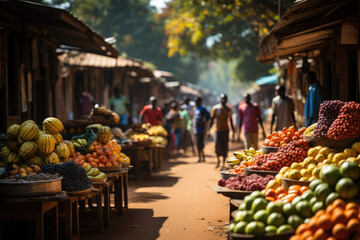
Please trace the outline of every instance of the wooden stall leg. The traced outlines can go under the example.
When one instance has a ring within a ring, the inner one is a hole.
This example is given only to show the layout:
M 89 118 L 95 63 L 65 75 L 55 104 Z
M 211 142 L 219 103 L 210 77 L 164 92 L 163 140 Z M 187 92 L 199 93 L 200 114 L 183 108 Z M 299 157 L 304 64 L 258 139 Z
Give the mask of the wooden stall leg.
M 58 205 L 56 205 L 52 210 L 53 212 L 51 216 L 52 216 L 52 221 L 51 221 L 53 226 L 52 227 L 52 239 L 57 240 L 58 240 L 59 233 L 58 224 Z
M 143 150 L 138 150 L 136 151 L 135 166 L 135 172 L 137 181 L 141 180 L 140 179 L 141 171 L 142 168 L 141 163 L 141 154 Z
M 98 231 L 101 232 L 103 231 L 103 223 L 102 206 L 102 194 L 100 191 L 99 193 L 96 198 L 97 198 L 97 219 L 98 227 Z
M 42 207 L 36 207 L 35 211 L 36 223 L 36 240 L 43 240 L 44 238 L 44 211 Z
M 122 182 L 122 175 L 121 175 L 114 181 L 115 189 L 115 207 L 118 211 L 119 214 L 122 214 Z
M 149 175 L 152 176 L 152 172 L 153 158 L 153 151 L 152 149 L 148 149 L 149 166 L 148 171 L 149 171 Z
M 104 227 L 108 227 L 109 226 L 110 214 L 110 193 L 109 189 L 110 185 L 103 187 L 104 201 Z
M 78 202 L 78 198 L 76 197 L 70 197 L 71 206 L 72 210 L 71 209 L 72 215 L 72 237 L 73 239 L 78 239 L 80 238 L 79 233 L 79 219 Z M 76 235 L 76 238 L 75 237 Z
M 126 172 L 124 176 L 123 184 L 124 186 L 124 208 L 128 209 L 128 172 Z

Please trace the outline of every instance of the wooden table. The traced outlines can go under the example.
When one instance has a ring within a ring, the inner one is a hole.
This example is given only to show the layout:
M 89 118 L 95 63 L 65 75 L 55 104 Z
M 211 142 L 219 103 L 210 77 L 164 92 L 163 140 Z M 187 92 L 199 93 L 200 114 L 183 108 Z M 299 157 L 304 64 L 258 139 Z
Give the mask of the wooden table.
M 81 210 L 85 210 L 85 201 L 89 199 L 96 198 L 97 210 L 97 228 L 98 232 L 102 232 L 103 230 L 103 221 L 102 202 L 102 195 L 101 195 L 99 190 L 94 188 L 93 188 L 91 192 L 87 193 L 71 194 L 71 197 L 76 197 L 79 203 L 80 209 Z
M 0 198 L 0 239 L 2 239 L 3 235 L 7 231 L 2 231 L 3 221 L 6 220 L 35 220 L 36 238 L 38 240 L 45 239 L 44 228 L 44 217 L 46 213 L 51 213 L 52 230 L 51 231 L 51 239 L 58 239 L 58 201 L 64 201 L 68 199 L 66 192 L 62 192 L 57 194 L 48 196 L 33 197 L 15 198 Z M 7 232 L 10 234 L 12 232 Z
M 105 173 L 108 179 L 107 181 L 109 182 L 110 186 L 114 185 L 114 192 L 109 191 L 111 192 L 109 193 L 114 193 L 114 199 L 115 207 L 120 215 L 121 214 L 123 213 L 122 201 L 123 203 L 123 177 L 125 174 L 121 171 L 122 172 Z
M 128 156 L 129 156 L 134 165 L 135 174 L 137 181 L 139 181 L 141 176 L 142 167 L 141 158 L 142 153 L 145 149 L 145 147 L 143 146 L 124 145 L 123 145 L 121 145 L 122 149 L 122 152 Z
M 67 200 L 58 202 L 59 210 L 59 218 L 64 218 L 64 235 L 65 239 L 76 240 L 80 239 L 79 228 L 79 219 L 78 202 L 78 198 L 75 196 L 68 196 Z
M 92 183 L 93 187 L 97 188 L 104 197 L 104 209 L 103 213 L 104 219 L 104 227 L 108 227 L 109 226 L 110 212 L 110 183 L 108 182 L 94 182 Z M 92 206 L 92 202 L 88 204 Z

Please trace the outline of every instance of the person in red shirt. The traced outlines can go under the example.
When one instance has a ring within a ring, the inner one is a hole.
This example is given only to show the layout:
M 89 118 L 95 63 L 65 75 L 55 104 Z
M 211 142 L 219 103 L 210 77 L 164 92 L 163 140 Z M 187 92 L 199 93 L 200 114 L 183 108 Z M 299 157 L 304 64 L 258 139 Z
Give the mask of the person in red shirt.
M 243 129 L 245 141 L 245 148 L 248 149 L 252 146 L 256 151 L 258 148 L 258 123 L 259 123 L 262 129 L 264 138 L 266 137 L 264 129 L 262 122 L 260 110 L 257 104 L 251 102 L 251 97 L 248 93 L 244 97 L 244 102 L 239 105 L 238 116 L 240 120 L 240 135 Z
M 151 97 L 150 98 L 150 104 L 145 106 L 144 107 L 141 111 L 140 113 L 139 120 L 140 118 L 140 123 L 142 123 L 146 122 L 147 124 L 154 125 L 163 125 L 163 117 L 161 109 L 158 107 L 157 106 L 157 99 L 153 96 Z

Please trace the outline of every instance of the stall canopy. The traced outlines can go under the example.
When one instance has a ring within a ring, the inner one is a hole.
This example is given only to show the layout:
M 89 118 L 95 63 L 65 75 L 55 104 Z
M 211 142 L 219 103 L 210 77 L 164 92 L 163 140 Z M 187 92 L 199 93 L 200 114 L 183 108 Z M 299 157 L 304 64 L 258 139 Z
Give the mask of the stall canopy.
M 259 62 L 274 61 L 277 57 L 281 58 L 286 57 L 298 52 L 304 52 L 313 50 L 324 44 L 332 41 L 334 33 L 333 30 L 333 26 L 340 23 L 346 19 L 352 20 L 350 19 L 357 14 L 357 1 L 351 0 L 337 1 L 339 0 L 304 0 L 300 1 L 296 1 L 281 18 L 268 35 L 261 40 L 259 45 L 260 51 L 258 58 Z
M 261 77 L 259 78 L 255 81 L 257 85 L 266 85 L 264 84 L 272 85 L 276 84 L 278 79 L 278 75 L 275 74 L 273 75 Z
M 80 51 L 92 52 L 98 54 L 114 57 L 118 56 L 117 50 L 105 41 L 103 37 L 73 15 L 69 12 L 65 10 L 25 1 L 18 1 L 0 0 L 0 25 L 10 28 L 21 30 L 22 26 L 31 31 L 38 32 L 38 29 L 42 29 L 41 34 L 48 36 L 48 38 L 60 48 L 68 49 L 66 48 L 76 49 Z

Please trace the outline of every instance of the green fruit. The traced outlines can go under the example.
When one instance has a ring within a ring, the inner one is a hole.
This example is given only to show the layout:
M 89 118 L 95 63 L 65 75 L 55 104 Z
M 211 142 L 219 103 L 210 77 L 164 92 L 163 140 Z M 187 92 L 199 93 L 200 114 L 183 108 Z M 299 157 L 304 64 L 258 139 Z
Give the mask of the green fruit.
M 314 192 L 316 187 L 320 184 L 322 183 L 322 181 L 318 179 L 316 179 L 312 181 L 311 182 L 309 186 L 310 190 L 312 190 Z
M 303 194 L 301 196 L 302 199 L 308 201 L 310 201 L 314 196 L 314 194 L 312 190 L 309 190 L 307 191 Z
M 246 210 L 246 205 L 243 201 L 243 203 L 241 203 L 238 209 L 239 210 Z
M 253 199 L 260 198 L 265 198 L 265 194 L 263 192 L 259 191 L 255 191 L 253 192 L 248 196 L 255 198 Z
M 348 199 L 354 198 L 358 193 L 358 187 L 354 181 L 352 179 L 348 178 L 341 178 L 336 185 L 335 189 L 339 194 L 341 198 Z
M 253 221 L 253 213 L 250 211 L 238 211 L 235 216 L 235 217 L 234 221 L 237 222 L 244 221 L 248 223 L 252 221 Z
M 245 229 L 247 225 L 247 222 L 241 221 L 237 223 L 236 224 L 234 227 L 234 228 L 233 232 L 240 234 L 244 234 L 245 233 Z
M 228 232 L 234 232 L 235 224 L 236 223 L 231 223 L 228 228 Z
M 276 213 L 271 213 L 268 218 L 267 220 L 267 224 L 269 225 L 273 225 L 277 227 L 278 227 L 284 224 L 285 221 L 283 216 L 281 215 L 283 214 L 278 213 L 274 212 Z
M 327 196 L 334 191 L 330 188 L 329 184 L 325 183 L 321 183 L 323 184 L 320 184 L 316 187 L 315 192 L 315 196 L 317 197 L 318 201 L 322 201 L 323 202 L 325 201 Z
M 278 228 L 276 233 L 279 234 L 283 233 L 288 232 L 294 231 L 294 229 L 291 225 L 285 224 L 287 225 L 283 225 Z
M 313 214 L 312 215 L 312 210 L 310 205 L 307 201 L 303 200 L 299 202 L 298 202 L 295 207 L 296 210 L 298 214 L 299 215 L 304 218 L 308 218 L 312 216 Z
M 316 202 L 318 202 L 317 198 L 315 197 L 313 197 L 309 202 L 309 203 L 312 207 Z
M 285 216 L 289 216 L 297 213 L 295 207 L 292 203 L 285 203 L 283 206 L 283 212 Z
M 262 198 L 258 198 L 254 200 L 251 207 L 252 212 L 256 213 L 257 211 L 261 210 L 265 210 L 268 204 L 268 201 L 266 199 Z
M 248 224 L 247 225 L 245 229 L 245 233 L 248 234 L 261 235 L 265 234 L 265 224 L 261 222 L 253 221 L 255 222 L 251 222 Z
M 334 165 L 330 165 L 325 167 L 320 171 L 320 178 L 324 183 L 328 183 L 331 186 L 335 186 L 336 184 L 339 180 L 341 178 L 340 169 L 338 166 Z
M 267 205 L 266 210 L 268 214 L 270 214 L 274 212 L 277 212 L 281 214 L 283 213 L 283 203 L 279 202 L 269 202 Z
M 255 213 L 253 218 L 254 218 L 255 221 L 259 221 L 265 223 L 267 222 L 267 219 L 269 215 L 266 210 L 259 210 L 259 211 Z
M 340 168 L 340 172 L 343 177 L 347 178 L 351 178 L 351 179 L 356 181 L 359 177 L 360 173 L 360 169 L 357 163 L 345 161 L 341 166 Z
M 297 203 L 301 201 L 302 201 L 302 200 L 301 196 L 296 196 L 298 197 L 295 197 L 291 203 L 292 203 L 295 207 Z
M 255 198 L 249 195 L 244 198 L 244 202 L 246 206 L 246 210 L 251 210 L 251 208 L 252 204 L 255 199 Z
M 288 217 L 287 222 L 289 224 L 295 229 L 304 222 L 302 218 L 300 216 L 296 215 L 292 215 Z
M 340 198 L 340 196 L 337 192 L 333 192 L 331 193 L 327 196 L 327 197 L 325 201 L 325 205 L 328 206 L 333 203 L 336 199 Z
M 316 202 L 312 207 L 312 211 L 314 215 L 317 211 L 318 211 L 322 209 L 324 209 L 324 203 L 322 202 Z
M 272 225 L 269 225 L 265 227 L 266 234 L 267 233 L 276 233 L 277 229 L 277 227 Z

